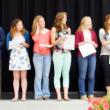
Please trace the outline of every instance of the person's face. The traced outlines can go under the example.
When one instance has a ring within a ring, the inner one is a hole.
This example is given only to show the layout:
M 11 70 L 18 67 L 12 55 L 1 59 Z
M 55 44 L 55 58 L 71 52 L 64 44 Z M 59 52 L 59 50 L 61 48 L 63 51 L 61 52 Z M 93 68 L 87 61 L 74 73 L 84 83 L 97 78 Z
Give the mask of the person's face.
M 65 24 L 66 24 L 67 20 L 67 16 L 65 14 L 63 17 L 62 23 Z
M 92 29 L 92 23 L 91 18 L 87 18 L 85 21 L 85 27 L 90 29 L 91 27 Z
M 110 28 L 110 18 L 107 22 L 107 23 L 109 26 Z
M 39 28 L 44 28 L 45 26 L 45 22 L 44 18 L 40 18 L 38 22 Z
M 16 25 L 16 27 L 17 31 L 21 31 L 23 29 L 23 25 L 22 21 L 19 21 Z

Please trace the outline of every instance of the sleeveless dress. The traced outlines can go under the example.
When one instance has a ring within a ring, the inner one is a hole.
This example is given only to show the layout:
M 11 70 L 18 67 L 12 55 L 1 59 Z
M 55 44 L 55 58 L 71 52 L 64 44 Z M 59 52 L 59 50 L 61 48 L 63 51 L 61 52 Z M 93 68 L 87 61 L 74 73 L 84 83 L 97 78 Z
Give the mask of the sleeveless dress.
M 9 64 L 9 70 L 15 70 L 19 71 L 20 69 L 20 71 L 25 70 L 30 70 L 31 66 L 30 67 L 30 62 L 27 50 L 26 51 L 26 47 L 24 47 L 24 46 L 19 43 L 21 42 L 19 42 L 17 47 L 16 47 L 11 50 Z M 20 41 L 21 38 L 24 39 L 25 42 L 24 36 L 16 36 L 11 40 L 13 40 L 17 39 L 15 40 Z

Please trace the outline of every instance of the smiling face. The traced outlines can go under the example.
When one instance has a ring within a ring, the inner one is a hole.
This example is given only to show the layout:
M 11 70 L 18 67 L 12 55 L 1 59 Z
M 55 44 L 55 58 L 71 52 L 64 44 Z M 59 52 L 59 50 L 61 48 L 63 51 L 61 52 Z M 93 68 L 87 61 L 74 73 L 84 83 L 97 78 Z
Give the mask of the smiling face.
M 19 21 L 16 25 L 16 30 L 18 31 L 22 31 L 23 27 L 23 25 L 22 21 Z
M 106 15 L 104 23 L 104 28 L 106 32 L 109 31 L 110 31 L 110 15 Z
M 63 29 L 67 29 L 67 13 L 65 12 L 58 12 L 56 15 L 54 22 L 54 26 L 56 27 L 57 31 L 62 31 Z
M 110 27 L 110 17 L 107 22 L 109 29 Z
M 86 28 L 91 29 L 92 28 L 92 24 L 91 17 L 90 19 L 89 17 L 85 19 L 84 25 Z
M 68 15 L 64 14 L 62 20 L 62 24 L 66 24 L 67 20 L 67 16 Z
M 38 22 L 39 28 L 45 28 L 45 21 L 43 17 L 42 17 L 40 18 L 39 18 Z
M 90 17 L 88 16 L 86 16 L 82 18 L 80 25 L 82 28 L 83 29 L 92 29 L 92 21 Z
M 22 20 L 18 18 L 17 18 L 12 21 L 10 29 L 11 34 L 12 38 L 16 32 L 21 32 L 19 33 L 24 34 L 26 31 L 23 24 Z

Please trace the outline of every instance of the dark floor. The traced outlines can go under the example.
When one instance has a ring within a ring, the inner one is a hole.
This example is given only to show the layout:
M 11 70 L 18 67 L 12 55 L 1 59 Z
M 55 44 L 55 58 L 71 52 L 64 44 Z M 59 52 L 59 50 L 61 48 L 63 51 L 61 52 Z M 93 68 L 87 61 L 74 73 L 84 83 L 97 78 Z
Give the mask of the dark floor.
M 1 99 L 9 99 L 13 98 L 13 94 L 14 95 L 12 92 L 8 93 L 10 92 L 6 93 L 2 93 L 1 95 Z M 78 92 L 69 92 L 69 97 L 72 99 L 79 99 L 80 98 Z M 107 93 L 103 92 L 94 92 L 95 97 L 100 97 L 105 95 Z M 27 99 L 34 99 L 34 93 L 32 92 L 28 92 L 27 95 Z M 56 94 L 55 93 L 51 93 L 51 95 L 50 99 L 56 99 Z M 21 93 L 20 92 L 19 97 L 21 97 Z M 63 97 L 63 92 L 62 95 Z

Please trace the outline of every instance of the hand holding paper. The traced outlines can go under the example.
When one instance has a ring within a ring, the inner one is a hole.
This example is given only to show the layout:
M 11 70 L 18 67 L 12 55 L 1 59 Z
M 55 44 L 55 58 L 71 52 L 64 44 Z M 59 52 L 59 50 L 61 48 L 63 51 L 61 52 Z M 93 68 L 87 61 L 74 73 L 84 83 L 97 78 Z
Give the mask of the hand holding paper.
M 64 49 L 70 50 L 74 50 L 75 48 L 75 36 L 73 35 L 67 35 L 67 38 L 66 36 L 63 44 L 64 45 L 62 45 Z
M 52 46 L 53 45 L 47 44 L 40 44 L 41 47 L 51 48 Z
M 89 56 L 90 55 L 96 52 L 96 50 L 92 44 L 90 43 L 86 43 L 84 44 L 79 46 L 79 49 L 83 57 Z

